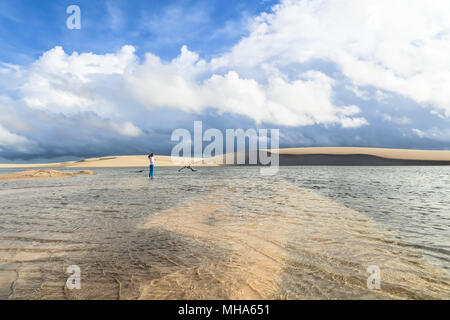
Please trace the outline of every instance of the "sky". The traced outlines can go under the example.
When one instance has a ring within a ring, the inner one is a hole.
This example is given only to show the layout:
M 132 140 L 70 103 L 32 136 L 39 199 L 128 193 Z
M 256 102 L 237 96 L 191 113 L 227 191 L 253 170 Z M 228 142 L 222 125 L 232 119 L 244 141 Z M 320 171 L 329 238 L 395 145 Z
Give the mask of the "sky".
M 202 120 L 204 128 L 230 129 L 269 128 L 280 129 L 280 147 L 347 146 L 427 149 L 450 149 L 450 2 L 446 0 L 378 0 L 349 0 L 213 1 L 199 0 L 157 1 L 153 0 L 97 1 L 1 0 L 0 5 L 0 162 L 66 160 L 97 156 L 153 153 L 169 155 L 174 143 L 170 141 L 171 133 L 179 127 L 193 131 L 193 121 Z M 66 22 L 70 15 L 65 11 L 71 4 L 80 7 L 81 29 L 68 29 Z

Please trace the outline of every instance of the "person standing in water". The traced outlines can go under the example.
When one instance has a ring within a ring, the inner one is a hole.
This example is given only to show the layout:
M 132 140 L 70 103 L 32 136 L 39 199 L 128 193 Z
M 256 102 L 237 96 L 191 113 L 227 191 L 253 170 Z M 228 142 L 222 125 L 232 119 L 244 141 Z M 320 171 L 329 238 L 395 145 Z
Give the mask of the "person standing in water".
M 153 153 L 151 153 L 148 157 L 150 162 L 150 166 L 149 175 L 150 178 L 153 178 L 155 165 L 155 158 Z

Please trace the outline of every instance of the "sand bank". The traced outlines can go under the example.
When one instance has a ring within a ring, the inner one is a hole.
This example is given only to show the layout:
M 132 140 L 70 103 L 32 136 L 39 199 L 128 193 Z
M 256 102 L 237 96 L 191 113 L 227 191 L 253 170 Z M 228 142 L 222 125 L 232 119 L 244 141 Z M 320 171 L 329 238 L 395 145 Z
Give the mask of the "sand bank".
M 83 175 L 92 175 L 93 171 L 87 170 L 76 172 L 63 172 L 55 170 L 26 170 L 26 171 L 4 174 L 0 175 L 0 181 L 11 180 L 26 180 L 35 179 L 58 178 L 62 178 L 78 176 Z

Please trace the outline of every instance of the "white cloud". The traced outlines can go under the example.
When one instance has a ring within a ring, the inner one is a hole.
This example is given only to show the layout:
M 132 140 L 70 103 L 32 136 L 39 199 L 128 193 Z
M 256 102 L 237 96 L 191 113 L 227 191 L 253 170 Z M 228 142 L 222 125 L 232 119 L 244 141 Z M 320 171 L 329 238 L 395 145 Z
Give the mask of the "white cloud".
M 234 47 L 230 53 L 211 61 L 217 68 L 225 66 L 246 66 L 250 68 L 269 62 L 278 66 L 286 66 L 294 62 L 304 63 L 313 59 L 320 59 L 335 63 L 341 72 L 358 86 L 373 86 L 382 90 L 399 94 L 411 99 L 424 106 L 429 106 L 450 116 L 450 66 L 448 59 L 450 52 L 450 2 L 446 0 L 435 0 L 431 3 L 423 0 L 386 0 L 372 1 L 368 0 L 308 1 L 286 0 L 274 7 L 273 13 L 261 15 L 253 24 L 251 34 Z
M 179 109 L 186 112 L 200 113 L 207 108 L 215 108 L 220 113 L 227 112 L 249 117 L 258 123 L 265 122 L 289 126 L 318 125 L 330 125 L 339 124 L 345 128 L 357 127 L 368 124 L 364 118 L 354 116 L 360 112 L 359 108 L 351 106 L 337 106 L 334 102 L 334 80 L 321 72 L 311 71 L 299 74 L 292 79 L 269 64 L 264 66 L 265 76 L 261 79 L 244 77 L 239 74 L 239 68 L 226 68 L 220 73 L 214 71 L 214 66 L 203 60 L 195 53 L 182 46 L 181 55 L 169 62 L 164 62 L 158 57 L 149 53 L 142 64 L 138 61 L 132 46 L 125 46 L 115 54 L 98 55 L 87 53 L 67 55 L 60 46 L 45 53 L 27 70 L 23 72 L 20 88 L 21 98 L 30 108 L 69 115 L 85 112 L 93 112 L 105 118 L 127 118 L 129 110 L 124 109 L 124 103 L 129 109 L 140 105 L 150 109 L 167 107 Z M 118 130 L 130 134 L 129 130 Z
M 365 90 L 361 89 L 354 85 L 348 85 L 347 84 L 346 89 L 350 91 L 356 96 L 360 99 L 367 101 L 371 99 L 370 94 L 370 93 Z
M 125 46 L 115 54 L 96 55 L 91 53 L 87 53 L 67 55 L 61 47 L 56 47 L 46 52 L 27 70 L 23 72 L 20 89 L 23 101 L 32 108 L 58 113 L 71 114 L 86 111 L 91 111 L 101 115 L 110 115 L 115 109 L 114 102 L 110 101 L 107 93 L 99 92 L 98 87 L 109 81 L 112 85 L 115 77 L 123 75 L 126 69 L 134 66 L 136 57 L 132 46 Z M 121 90 L 119 82 L 109 88 L 110 91 Z
M 412 129 L 412 132 L 420 138 L 425 138 L 437 141 L 446 142 L 450 141 L 450 129 L 444 129 L 444 130 L 434 127 L 424 131 L 422 130 L 416 129 Z
M 298 75 L 298 79 L 288 82 L 283 75 L 274 75 L 265 79 L 265 83 L 252 79 L 241 77 L 237 71 L 229 70 L 224 74 L 211 73 L 209 69 L 211 66 L 183 47 L 180 56 L 169 63 L 163 63 L 156 57 L 152 55 L 147 55 L 145 63 L 135 73 L 125 75 L 130 88 L 141 103 L 149 107 L 175 107 L 187 112 L 200 112 L 209 107 L 215 108 L 220 112 L 228 112 L 246 116 L 253 119 L 258 123 L 262 121 L 281 125 L 296 126 L 319 124 L 340 124 L 344 127 L 354 127 L 367 124 L 363 119 L 350 117 L 360 112 L 359 108 L 351 107 L 353 111 L 348 113 L 348 106 L 339 107 L 333 104 L 333 80 L 324 74 L 316 71 L 312 71 Z M 212 74 L 202 80 L 206 74 Z
M 129 122 L 122 123 L 124 124 L 111 123 L 111 128 L 116 132 L 123 136 L 131 137 L 135 137 L 139 136 L 143 134 L 142 130 L 135 126 L 133 123 Z
M 6 147 L 22 152 L 27 152 L 31 144 L 29 140 L 24 137 L 11 132 L 5 128 L 0 124 L 0 146 L 2 147 Z
M 106 4 L 106 8 L 108 13 L 110 17 L 110 22 L 112 31 L 118 31 L 123 25 L 123 19 L 122 12 L 119 7 L 114 6 L 111 2 L 107 2 Z
M 388 122 L 392 122 L 399 125 L 407 125 L 412 123 L 412 121 L 410 118 L 406 117 L 395 117 L 391 116 L 388 114 L 383 114 L 381 115 L 383 120 Z
M 446 0 L 434 0 L 432 5 L 420 0 L 373 1 L 365 0 L 340 0 L 332 1 L 284 0 L 269 13 L 263 13 L 250 24 L 250 33 L 229 50 L 207 62 L 183 45 L 179 57 L 167 62 L 149 52 L 143 60 L 138 59 L 133 46 L 125 46 L 117 52 L 108 54 L 78 53 L 67 54 L 60 46 L 46 52 L 30 66 L 16 66 L 0 63 L 0 96 L 9 102 L 15 115 L 0 115 L 2 147 L 25 143 L 49 118 L 74 121 L 81 119 L 110 134 L 126 137 L 144 136 L 142 113 L 168 108 L 201 115 L 206 109 L 215 109 L 219 114 L 228 113 L 248 117 L 258 123 L 264 122 L 282 126 L 297 126 L 320 125 L 324 127 L 358 128 L 369 124 L 361 108 L 344 99 L 335 91 L 345 88 L 364 101 L 361 105 L 368 106 L 373 99 L 387 103 L 392 96 L 401 95 L 431 109 L 431 113 L 450 118 L 450 63 L 450 3 Z M 182 32 L 184 23 L 178 24 L 179 10 L 167 11 L 174 24 L 161 32 L 171 34 Z M 411 124 L 412 118 L 388 115 L 386 110 L 383 121 L 405 125 Z M 206 16 L 194 12 L 186 21 L 200 24 Z M 333 66 L 333 70 L 315 68 L 313 61 L 320 61 Z M 413 131 L 418 135 L 426 136 L 424 131 Z M 33 119 L 25 119 L 21 113 L 29 115 Z M 402 106 L 396 105 L 396 115 Z
M 390 96 L 390 95 L 386 93 L 381 90 L 376 90 L 375 95 L 376 99 L 378 102 L 382 102 L 389 98 Z

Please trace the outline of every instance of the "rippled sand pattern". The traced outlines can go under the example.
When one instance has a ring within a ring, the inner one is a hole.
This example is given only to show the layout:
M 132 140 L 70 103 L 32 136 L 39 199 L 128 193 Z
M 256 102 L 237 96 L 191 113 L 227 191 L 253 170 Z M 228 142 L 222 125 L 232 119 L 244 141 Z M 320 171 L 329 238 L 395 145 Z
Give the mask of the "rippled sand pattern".
M 221 168 L 202 169 L 200 174 L 180 175 L 167 168 L 154 182 L 124 170 L 96 172 L 95 176 L 35 184 L 24 183 L 0 185 L 1 209 L 0 236 L 0 298 L 19 299 L 394 299 L 413 299 L 450 298 L 450 280 L 448 272 L 427 260 L 422 251 L 407 245 L 396 234 L 366 215 L 282 179 L 261 178 L 254 169 L 237 169 L 230 173 Z M 82 271 L 81 290 L 69 290 L 65 285 L 68 275 L 65 271 L 69 265 L 79 265 Z M 381 290 L 368 290 L 366 268 L 375 264 L 381 268 Z
M 214 244 L 218 250 L 229 251 L 229 258 L 217 263 L 184 268 L 146 285 L 142 291 L 142 298 L 156 299 L 185 298 L 191 299 L 214 298 L 249 299 L 356 298 L 430 298 L 450 296 L 450 283 L 444 272 L 423 264 L 420 257 L 396 245 L 392 235 L 379 229 L 377 225 L 359 213 L 321 197 L 309 191 L 292 186 L 273 185 L 273 190 L 281 190 L 271 196 L 281 202 L 275 206 L 272 199 L 257 198 L 250 205 L 255 212 L 262 211 L 267 214 L 252 214 L 244 218 L 225 202 L 240 196 L 230 191 L 212 195 L 209 200 L 195 200 L 178 207 L 161 212 L 145 224 L 143 228 L 159 228 Z M 382 269 L 383 290 L 378 291 L 368 290 L 366 269 L 370 265 L 377 265 Z M 432 273 L 436 278 L 429 278 Z
M 196 239 L 225 254 L 219 261 L 211 261 L 193 268 L 189 266 L 143 286 L 141 299 L 175 299 L 180 298 L 195 299 L 220 298 L 237 299 L 260 299 L 271 296 L 277 286 L 283 252 L 277 245 L 271 242 L 262 240 L 258 234 L 262 232 L 271 232 L 267 225 L 255 226 L 256 222 L 244 221 L 236 221 L 241 225 L 237 228 L 229 207 L 217 195 L 209 195 L 209 199 L 199 199 L 162 212 L 145 224 L 143 228 L 162 228 L 169 231 Z

